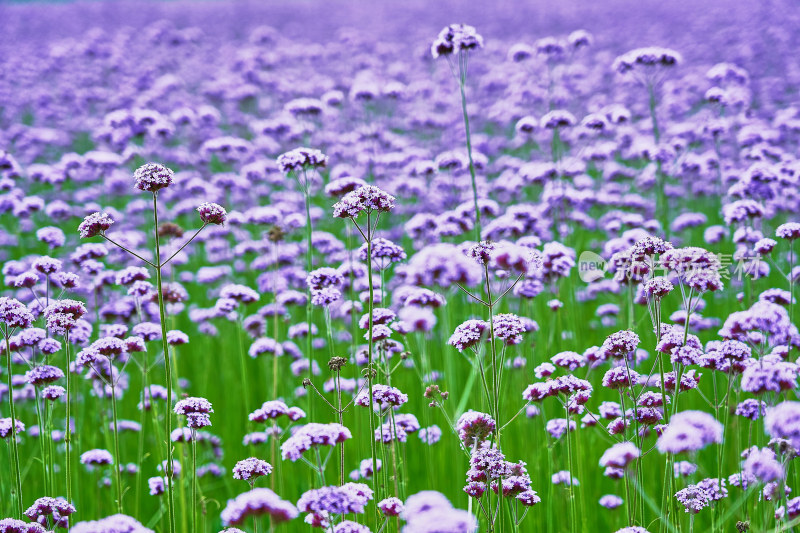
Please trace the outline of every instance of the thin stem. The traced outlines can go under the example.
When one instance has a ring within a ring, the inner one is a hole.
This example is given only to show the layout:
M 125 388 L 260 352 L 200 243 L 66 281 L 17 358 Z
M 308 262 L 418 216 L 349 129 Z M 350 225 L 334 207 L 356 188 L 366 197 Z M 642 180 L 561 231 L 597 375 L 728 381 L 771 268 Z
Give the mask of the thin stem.
M 11 430 L 12 466 L 14 471 L 15 491 L 15 499 L 17 515 L 22 520 L 23 512 L 23 506 L 21 476 L 19 455 L 17 439 L 16 418 L 16 414 L 12 383 L 12 361 L 9 334 L 7 326 L 4 333 L 6 344 L 7 378 L 8 376 L 8 393 L 11 417 Z
M 111 397 L 113 422 L 114 432 L 114 444 L 115 450 L 114 459 L 115 479 L 117 503 L 117 513 L 123 514 L 122 497 L 122 484 L 120 466 L 120 450 L 119 443 L 118 420 L 115 381 L 111 364 L 111 360 L 109 358 Z
M 566 420 L 567 420 L 566 431 L 567 444 L 569 477 L 568 482 L 569 489 L 570 507 L 571 518 L 570 525 L 570 530 L 575 532 L 577 523 L 577 514 L 573 483 L 573 461 L 571 445 L 570 424 L 570 413 L 567 399 L 565 402 Z
M 490 305 L 486 302 L 482 299 L 474 295 L 469 291 L 458 283 L 455 283 L 456 286 L 466 294 L 478 302 L 487 307 Z
M 109 242 L 144 262 L 154 268 L 158 268 L 157 265 L 146 259 L 124 246 L 116 242 L 108 237 L 103 233 L 99 234 Z M 159 260 L 157 257 L 157 263 Z
M 476 241 L 481 241 L 481 221 L 475 170 L 472 154 L 471 136 L 467 108 L 465 84 L 466 86 L 466 59 L 465 52 L 459 50 L 459 85 L 466 136 L 466 143 L 473 196 L 475 215 L 475 223 Z
M 303 186 L 305 198 L 306 224 L 306 275 L 310 274 L 313 267 L 312 221 L 310 211 L 310 193 L 309 189 L 310 185 L 308 177 L 303 170 L 305 180 Z M 306 356 L 308 360 L 308 379 L 313 379 L 312 340 L 312 315 L 313 311 L 311 290 L 310 286 L 307 286 L 306 319 L 308 330 L 306 338 Z M 309 419 L 313 419 L 313 403 L 309 395 Z
M 167 455 L 166 474 L 170 481 L 168 485 L 168 520 L 170 533 L 175 533 L 175 518 L 173 476 L 174 472 L 173 457 L 173 451 L 170 441 L 172 430 L 172 404 L 173 397 L 171 361 L 167 339 L 167 331 L 166 316 L 163 293 L 162 278 L 162 267 L 153 265 L 156 271 L 156 275 L 159 311 L 162 339 L 162 347 L 164 354 L 164 364 L 166 376 L 167 400 L 167 406 L 165 416 L 165 424 L 166 428 L 165 443 L 167 447 Z M 160 246 L 158 231 L 158 218 L 157 193 L 153 193 L 154 232 L 156 256 L 156 264 L 161 265 Z
M 337 370 L 335 379 L 335 383 L 337 399 L 339 424 L 343 426 L 343 415 L 341 394 L 340 371 Z M 340 445 L 340 473 L 339 483 L 342 487 L 344 483 L 344 466 L 345 462 L 344 441 Z
M 46 426 L 42 406 L 43 400 L 40 395 L 38 386 L 35 389 L 35 402 L 38 422 L 40 429 L 40 449 L 42 465 L 42 469 L 45 491 L 48 494 L 52 493 L 49 484 L 50 478 L 48 468 L 50 464 L 48 451 Z
M 198 500 L 197 496 L 198 490 L 197 463 L 197 437 L 196 432 L 193 428 L 191 431 L 192 445 L 192 497 L 191 524 L 191 531 L 196 531 L 195 527 L 196 521 L 196 514 L 198 506 Z
M 148 410 L 145 402 L 149 401 L 149 395 L 147 357 L 147 347 L 143 352 L 143 361 L 141 366 L 142 374 L 142 407 L 140 411 L 140 428 L 138 442 L 138 463 L 140 466 L 144 464 L 144 437 L 146 430 L 146 414 Z M 135 507 L 138 517 L 140 510 L 140 500 L 142 475 L 140 467 L 136 475 L 136 496 Z
M 367 371 L 369 402 L 369 407 L 368 412 L 370 433 L 369 435 L 371 452 L 373 479 L 373 489 L 376 494 L 376 501 L 380 501 L 378 486 L 378 472 L 376 455 L 375 436 L 375 423 L 372 408 L 374 404 L 373 385 L 373 318 L 374 286 L 372 274 L 372 234 L 368 229 L 367 242 L 367 251 L 366 255 L 367 261 L 367 269 L 369 296 L 368 301 L 368 329 L 369 333 L 368 350 L 368 364 Z M 367 211 L 367 228 L 371 228 L 370 217 L 370 213 Z M 376 519 L 379 519 L 378 510 L 376 505 Z
M 250 412 L 250 397 L 249 382 L 246 367 L 247 354 L 244 348 L 243 338 L 244 332 L 242 313 L 239 311 L 237 323 L 238 327 L 236 332 L 239 350 L 239 358 L 241 379 L 242 393 L 244 399 L 244 403 L 246 411 Z
M 195 233 L 192 237 L 181 246 L 177 251 L 172 254 L 169 258 L 159 265 L 161 267 L 165 266 L 176 256 L 197 237 L 200 233 L 209 223 L 204 223 Z
M 71 469 L 72 465 L 71 446 L 72 434 L 70 422 L 71 414 L 71 382 L 70 359 L 71 358 L 70 349 L 69 332 L 65 331 L 64 335 L 65 361 L 66 389 L 66 404 L 65 427 L 64 432 L 66 472 L 66 487 L 67 501 L 72 504 L 72 488 Z

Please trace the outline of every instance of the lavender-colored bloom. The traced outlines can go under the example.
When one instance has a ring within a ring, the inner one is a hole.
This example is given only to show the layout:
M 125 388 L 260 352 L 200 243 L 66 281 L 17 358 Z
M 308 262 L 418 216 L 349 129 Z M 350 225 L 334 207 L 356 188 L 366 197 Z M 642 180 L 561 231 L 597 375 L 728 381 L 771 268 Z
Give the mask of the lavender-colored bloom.
M 474 347 L 488 334 L 489 326 L 487 322 L 480 320 L 468 320 L 456 328 L 453 334 L 448 341 L 449 344 L 455 347 L 460 351 Z
M 776 457 L 775 452 L 768 448 L 751 449 L 748 454 L 742 466 L 743 471 L 746 476 L 754 478 L 766 483 L 782 479 L 785 477 L 784 467 Z
M 629 388 L 638 383 L 639 377 L 638 373 L 623 366 L 619 366 L 608 370 L 603 377 L 602 383 L 604 387 L 615 389 Z
M 718 501 L 728 496 L 728 491 L 725 485 L 725 480 L 716 478 L 707 478 L 698 482 L 696 486 L 705 491 L 712 501 Z M 722 483 L 720 487 L 720 482 Z
M 350 520 L 345 520 L 333 526 L 332 531 L 334 533 L 371 533 L 371 529 L 366 526 L 362 525 Z
M 315 446 L 333 446 L 348 439 L 352 438 L 350 431 L 345 427 L 337 423 L 325 424 L 311 423 L 301 427 L 281 445 L 281 455 L 284 460 L 288 459 L 294 462 L 300 459 L 301 455 Z
M 55 385 L 51 385 L 44 388 L 41 392 L 42 396 L 45 400 L 54 401 L 64 396 L 67 390 L 63 387 Z
M 80 459 L 81 464 L 85 465 L 90 471 L 99 466 L 108 465 L 113 463 L 113 457 L 109 451 L 101 449 L 92 449 L 81 454 Z
M 640 342 L 638 335 L 631 331 L 624 330 L 612 334 L 605 340 L 602 347 L 609 356 L 616 357 L 625 357 L 637 348 Z
M 226 210 L 221 206 L 215 203 L 207 202 L 203 202 L 196 209 L 200 216 L 201 220 L 204 224 L 222 225 L 226 222 L 228 214 Z
M 678 412 L 672 419 L 657 441 L 657 447 L 661 453 L 679 453 L 699 450 L 712 443 L 722 443 L 723 426 L 710 414 L 700 411 L 690 411 Z
M 553 439 L 558 440 L 568 431 L 566 430 L 573 431 L 578 427 L 574 420 L 569 420 L 569 425 L 567 419 L 563 418 L 553 418 L 555 419 L 548 420 L 546 424 L 546 430 Z
M 333 207 L 333 216 L 337 218 L 356 218 L 363 213 L 369 214 L 375 212 L 380 213 L 387 212 L 393 209 L 395 205 L 395 198 L 377 187 L 370 185 L 365 185 L 347 194 L 338 202 Z
M 626 442 L 628 441 L 615 444 L 610 448 L 605 451 L 599 462 L 599 466 L 608 467 L 625 468 L 633 461 L 640 457 L 641 451 L 631 442 Z
M 371 458 L 369 458 L 361 461 L 359 465 L 358 475 L 363 478 L 368 479 L 372 478 L 374 473 L 373 466 L 373 462 Z M 376 459 L 374 465 L 375 470 L 380 472 L 382 468 L 382 462 L 380 459 Z
M 711 498 L 708 492 L 696 485 L 690 485 L 687 487 L 679 491 L 675 494 L 675 498 L 684 506 L 685 512 L 695 514 L 709 505 Z
M 687 461 L 678 461 L 673 464 L 674 476 L 676 478 L 680 476 L 687 477 L 693 475 L 697 470 L 697 465 Z
M 366 485 L 362 483 L 347 483 L 341 486 L 329 486 L 307 491 L 298 499 L 297 508 L 302 512 L 341 514 L 352 513 L 363 513 L 367 504 L 373 497 L 373 491 Z
M 389 497 L 377 503 L 378 507 L 385 516 L 390 517 L 398 516 L 404 511 L 404 506 L 401 500 L 395 497 Z
M 44 527 L 37 523 L 28 523 L 11 518 L 0 519 L 0 533 L 47 533 Z
M 307 169 L 318 168 L 323 168 L 327 165 L 328 159 L 321 151 L 313 149 L 300 147 L 282 154 L 277 158 L 277 162 L 278 166 L 282 172 L 287 174 Z
M 442 434 L 442 430 L 436 425 L 433 425 L 428 427 L 420 429 L 418 435 L 420 439 L 428 445 L 432 445 L 438 442 L 441 438 Z
M 435 491 L 423 491 L 410 496 L 405 503 L 405 509 L 400 515 L 407 523 L 403 530 L 404 533 L 434 533 L 438 532 L 445 533 L 476 533 L 478 526 L 476 518 L 468 512 L 455 509 L 443 494 Z
M 95 236 L 104 234 L 114 223 L 114 220 L 106 213 L 95 212 L 85 217 L 78 227 L 80 238 L 90 238 Z
M 249 458 L 237 462 L 233 469 L 233 475 L 234 479 L 251 482 L 259 477 L 269 475 L 273 469 L 271 465 L 265 461 L 254 457 Z
M 65 233 L 59 228 L 51 226 L 39 228 L 36 232 L 36 239 L 45 243 L 52 249 L 58 248 L 64 245 L 66 241 Z
M 635 73 L 641 72 L 647 74 L 652 69 L 672 67 L 682 62 L 682 57 L 678 52 L 666 48 L 654 47 L 647 47 L 632 50 L 616 58 L 612 66 L 613 70 L 620 74 Z
M 527 331 L 522 321 L 517 315 L 510 313 L 504 313 L 493 316 L 493 321 L 495 337 L 501 340 L 507 345 L 515 345 L 522 343 L 522 334 Z
M 173 171 L 157 163 L 148 163 L 138 168 L 134 173 L 135 187 L 140 190 L 155 193 L 162 189 L 171 185 L 174 177 Z
M 386 385 L 379 384 L 375 384 L 372 388 L 373 403 L 380 408 L 385 408 L 388 406 L 398 406 L 402 405 L 408 401 L 408 396 L 395 387 L 390 387 Z M 355 404 L 360 406 L 369 407 L 369 391 L 362 391 L 355 399 Z
M 240 494 L 233 499 L 228 501 L 220 516 L 224 526 L 243 524 L 249 517 L 257 517 L 268 515 L 272 523 L 280 523 L 294 519 L 299 515 L 297 508 L 289 502 L 281 499 L 278 495 L 268 488 L 255 488 L 250 491 Z
M 795 449 L 800 449 L 800 402 L 789 401 L 785 401 L 772 408 L 768 409 L 764 421 L 764 426 L 767 433 L 774 438 L 784 438 L 789 440 Z
M 455 53 L 477 49 L 483 47 L 483 38 L 479 35 L 474 27 L 464 24 L 451 24 L 442 29 L 437 37 L 431 46 L 431 53 L 434 59 L 443 56 L 449 56 Z
M 624 502 L 622 498 L 616 495 L 607 494 L 600 498 L 599 503 L 602 507 L 609 509 L 615 509 L 621 506 Z
M 82 522 L 76 523 L 71 530 L 72 533 L 154 533 L 153 530 L 147 528 L 133 518 L 129 516 L 121 514 L 117 514 L 99 520 Z
M 177 402 L 173 410 L 174 410 L 175 414 L 182 415 L 188 415 L 194 413 L 199 413 L 203 414 L 214 413 L 213 408 L 210 402 L 204 398 L 196 397 L 188 397 Z
M 790 222 L 780 225 L 776 230 L 776 237 L 787 240 L 794 240 L 800 238 L 800 223 L 796 222 Z
M 24 513 L 26 517 L 32 521 L 44 525 L 50 524 L 54 528 L 58 527 L 62 528 L 66 528 L 68 524 L 68 517 L 76 512 L 76 508 L 64 499 L 60 498 L 43 497 L 36 500 Z
M 265 337 L 263 337 L 255 340 L 248 350 L 249 357 L 255 358 L 266 354 L 278 357 L 282 356 L 284 352 L 283 346 L 274 339 Z
M 568 486 L 576 486 L 580 484 L 577 478 L 573 477 L 568 470 L 563 470 L 555 473 L 551 477 L 552 483 L 556 485 L 561 484 Z
M 741 386 L 742 390 L 748 392 L 756 394 L 764 394 L 770 392 L 780 392 L 797 388 L 797 379 L 798 369 L 796 364 L 782 361 L 776 361 L 765 358 L 758 362 L 750 365 L 745 369 L 742 375 Z
M 17 328 L 26 328 L 30 326 L 33 321 L 34 317 L 25 305 L 19 301 L 13 298 L 4 297 L 0 297 L 0 320 L 9 330 Z
M 735 409 L 735 414 L 754 421 L 758 419 L 767 412 L 767 404 L 762 401 L 754 399 L 746 399 L 738 404 Z
M 39 386 L 50 384 L 64 377 L 63 371 L 57 367 L 49 365 L 40 365 L 25 373 L 25 380 L 32 385 Z
M 462 441 L 466 446 L 471 447 L 476 443 L 484 440 L 496 429 L 496 423 L 488 414 L 470 410 L 461 415 L 456 424 L 456 429 Z
M 160 496 L 166 492 L 166 483 L 168 482 L 167 478 L 156 476 L 148 479 L 149 495 L 154 496 Z

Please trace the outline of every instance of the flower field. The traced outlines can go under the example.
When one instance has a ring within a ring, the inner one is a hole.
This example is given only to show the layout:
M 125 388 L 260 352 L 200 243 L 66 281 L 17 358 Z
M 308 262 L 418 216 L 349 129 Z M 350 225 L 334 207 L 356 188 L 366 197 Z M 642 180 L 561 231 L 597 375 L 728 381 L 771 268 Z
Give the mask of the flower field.
M 317 531 L 328 533 L 618 532 L 637 533 L 797 531 L 800 527 L 800 424 L 797 286 L 800 276 L 800 70 L 795 59 L 800 40 L 800 18 L 790 2 L 596 2 L 357 2 L 295 2 L 27 3 L 0 5 L 0 533 L 215 533 Z

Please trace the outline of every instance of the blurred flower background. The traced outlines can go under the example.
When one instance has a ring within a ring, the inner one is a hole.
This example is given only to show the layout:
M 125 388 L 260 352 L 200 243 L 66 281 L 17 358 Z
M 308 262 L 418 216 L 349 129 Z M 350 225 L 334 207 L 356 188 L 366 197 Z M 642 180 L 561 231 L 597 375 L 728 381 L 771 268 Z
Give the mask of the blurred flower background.
M 439 533 L 485 531 L 787 531 L 799 524 L 800 403 L 796 402 L 799 336 L 795 306 L 800 230 L 800 62 L 800 17 L 792 1 L 506 1 L 300 1 L 0 3 L 0 251 L 2 264 L 0 398 L 0 532 L 149 532 L 287 531 Z

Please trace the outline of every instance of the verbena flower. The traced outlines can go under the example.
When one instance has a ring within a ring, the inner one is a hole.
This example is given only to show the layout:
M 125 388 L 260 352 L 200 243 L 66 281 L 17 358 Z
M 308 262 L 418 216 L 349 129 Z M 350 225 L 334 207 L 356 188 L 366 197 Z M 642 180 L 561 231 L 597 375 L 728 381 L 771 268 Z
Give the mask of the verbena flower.
M 155 163 L 147 163 L 137 169 L 134 173 L 135 187 L 140 190 L 154 193 L 171 185 L 173 181 L 174 175 L 173 171 L 162 165 Z
M 451 24 L 440 31 L 439 34 L 431 46 L 431 53 L 434 59 L 442 56 L 446 56 L 463 51 L 475 50 L 483 47 L 483 39 L 477 32 L 473 26 L 462 24 Z
M 372 185 L 365 185 L 347 194 L 338 202 L 333 207 L 333 216 L 337 218 L 357 218 L 363 213 L 369 214 L 374 212 L 379 213 L 388 212 L 394 208 L 395 197 Z
M 228 501 L 220 516 L 224 525 L 228 526 L 241 524 L 251 517 L 268 516 L 272 522 L 277 524 L 294 519 L 299 515 L 297 508 L 289 502 L 281 499 L 275 492 L 266 488 L 255 488 L 250 491 L 243 493 Z
M 106 213 L 95 212 L 85 217 L 78 227 L 80 238 L 89 238 L 103 234 L 114 224 L 114 220 Z
M 288 459 L 292 461 L 297 461 L 307 451 L 316 446 L 334 446 L 339 443 L 352 438 L 350 431 L 346 427 L 336 423 L 326 424 L 310 423 L 301 427 L 290 436 L 281 446 L 281 455 L 284 460 Z
M 599 462 L 600 466 L 605 467 L 609 466 L 619 468 L 625 468 L 633 461 L 640 457 L 641 452 L 634 443 L 628 441 L 615 444 L 605 451 Z
M 200 216 L 202 223 L 207 224 L 222 225 L 226 222 L 228 214 L 226 210 L 221 206 L 215 203 L 207 202 L 203 202 L 196 209 Z
M 657 442 L 657 447 L 661 453 L 679 453 L 699 450 L 713 443 L 722 443 L 723 426 L 710 414 L 700 411 L 689 410 L 677 413 L 672 417 L 668 426 L 662 433 Z
M 234 479 L 248 481 L 254 480 L 259 477 L 266 476 L 272 473 L 273 468 L 270 464 L 263 460 L 253 457 L 251 457 L 237 462 L 233 469 L 233 475 Z
M 455 347 L 460 351 L 475 347 L 482 340 L 484 340 L 489 331 L 489 324 L 482 320 L 468 320 L 457 327 L 448 341 L 449 344 Z
M 695 514 L 709 505 L 711 498 L 708 492 L 696 485 L 689 485 L 689 486 L 675 493 L 675 498 L 684 506 L 685 512 Z

